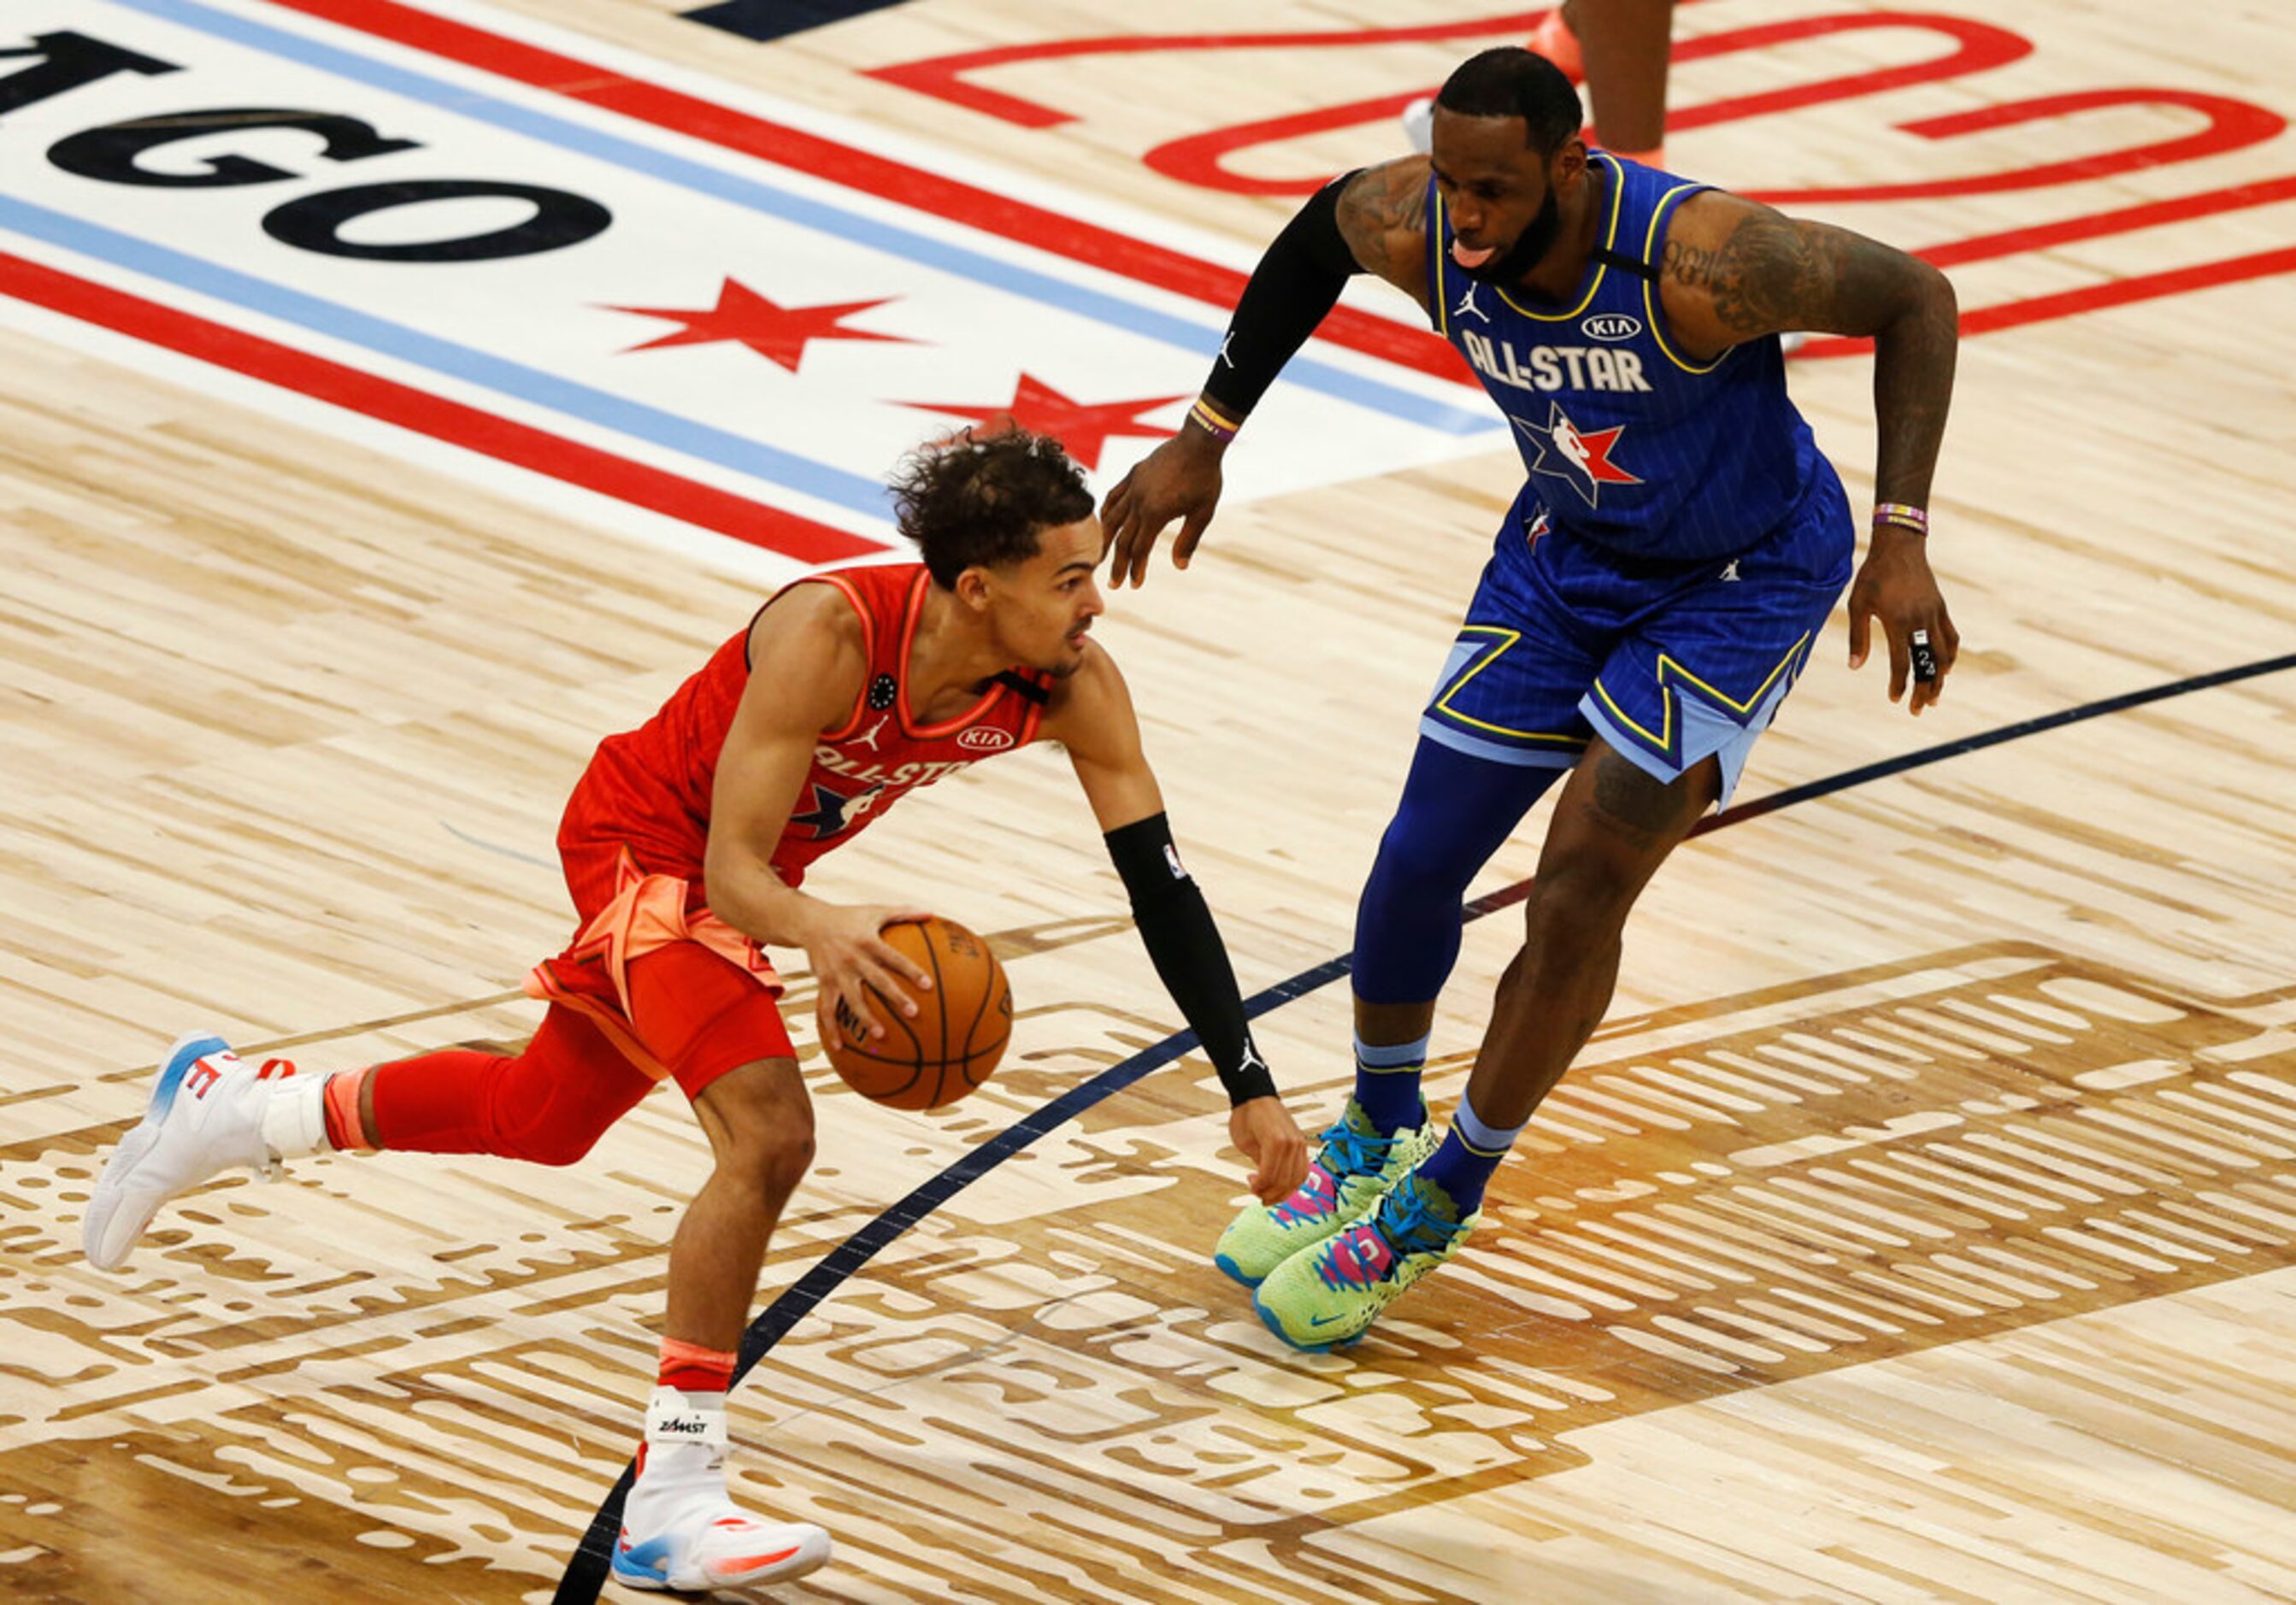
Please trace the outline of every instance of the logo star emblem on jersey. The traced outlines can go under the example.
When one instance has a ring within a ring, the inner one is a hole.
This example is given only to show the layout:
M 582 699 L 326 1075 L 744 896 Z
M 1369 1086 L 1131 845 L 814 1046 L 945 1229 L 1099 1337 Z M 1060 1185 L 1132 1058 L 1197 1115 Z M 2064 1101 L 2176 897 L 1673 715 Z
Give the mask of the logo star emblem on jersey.
M 855 823 L 871 808 L 881 789 L 873 785 L 854 795 L 844 794 L 815 782 L 810 787 L 814 807 L 808 812 L 791 815 L 788 825 L 808 829 L 816 840 L 838 835 Z
M 1598 506 L 1601 487 L 1606 484 L 1633 485 L 1644 482 L 1611 461 L 1611 455 L 1624 430 L 1624 425 L 1591 432 L 1579 431 L 1558 402 L 1551 402 L 1549 423 L 1543 427 L 1515 418 L 1513 422 L 1538 448 L 1538 457 L 1531 471 L 1569 482 L 1589 507 Z

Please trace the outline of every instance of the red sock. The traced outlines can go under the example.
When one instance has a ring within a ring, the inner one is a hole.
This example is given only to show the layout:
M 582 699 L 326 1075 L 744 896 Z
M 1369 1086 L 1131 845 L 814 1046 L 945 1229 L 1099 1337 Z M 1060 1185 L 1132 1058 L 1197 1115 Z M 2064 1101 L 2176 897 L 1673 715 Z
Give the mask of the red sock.
M 687 1396 L 701 1393 L 723 1394 L 729 1389 L 736 1356 L 734 1353 L 717 1351 L 678 1339 L 665 1338 L 660 1345 L 659 1385 L 674 1388 Z

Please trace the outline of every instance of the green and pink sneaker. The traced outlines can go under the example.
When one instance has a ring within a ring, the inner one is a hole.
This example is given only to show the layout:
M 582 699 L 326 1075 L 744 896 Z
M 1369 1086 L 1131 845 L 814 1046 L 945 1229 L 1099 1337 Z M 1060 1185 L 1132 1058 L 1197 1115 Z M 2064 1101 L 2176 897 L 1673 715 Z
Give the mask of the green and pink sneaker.
M 1215 1265 L 1226 1274 L 1246 1287 L 1255 1287 L 1289 1257 L 1332 1236 L 1369 1211 L 1385 1190 L 1434 1152 L 1439 1138 L 1423 1102 L 1417 1124 L 1382 1136 L 1351 1096 L 1341 1119 L 1322 1134 L 1322 1149 L 1301 1187 L 1277 1205 L 1250 1204 L 1224 1232 L 1216 1248 Z
M 1455 1256 L 1481 1216 L 1478 1214 L 1463 1220 L 1441 1187 L 1414 1173 L 1405 1176 L 1385 1191 L 1369 1216 L 1285 1260 L 1264 1279 L 1255 1292 L 1254 1306 L 1264 1324 L 1288 1346 L 1308 1352 L 1324 1352 L 1357 1342 L 1387 1306 L 1417 1281 Z

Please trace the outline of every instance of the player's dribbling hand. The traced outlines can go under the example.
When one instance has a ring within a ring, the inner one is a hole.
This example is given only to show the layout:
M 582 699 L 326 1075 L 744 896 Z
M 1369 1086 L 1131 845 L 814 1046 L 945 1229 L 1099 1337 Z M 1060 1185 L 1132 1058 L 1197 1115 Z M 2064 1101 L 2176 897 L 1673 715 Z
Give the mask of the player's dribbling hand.
M 1849 596 L 1849 667 L 1859 668 L 1868 657 L 1872 621 L 1882 622 L 1890 662 L 1890 699 L 1894 702 L 1903 699 L 1910 681 L 1913 690 L 1908 710 L 1916 716 L 1940 698 L 1943 684 L 1957 656 L 1959 638 L 1927 561 L 1923 536 L 1883 526 L 1874 530 L 1868 553 L 1852 584 Z
M 1264 1205 L 1275 1206 L 1298 1190 L 1306 1181 L 1308 1163 L 1307 1137 L 1278 1097 L 1266 1096 L 1249 1100 L 1233 1109 L 1230 1120 L 1230 1138 L 1255 1166 L 1247 1184 Z
M 1110 543 L 1111 586 L 1143 585 L 1158 537 L 1175 517 L 1185 520 L 1172 552 L 1176 567 L 1185 569 L 1216 510 L 1223 486 L 1221 460 L 1226 446 L 1200 430 L 1184 427 L 1180 434 L 1164 442 L 1124 476 L 1103 501 L 1100 516 Z
M 817 1023 L 823 1043 L 842 1042 L 857 1047 L 856 1030 L 872 1040 L 884 1036 L 885 1028 L 875 1011 L 872 987 L 912 1017 L 917 1011 L 908 991 L 931 991 L 932 979 L 922 969 L 882 938 L 885 925 L 931 918 L 925 911 L 907 908 L 824 905 L 808 922 L 802 942 L 817 981 Z

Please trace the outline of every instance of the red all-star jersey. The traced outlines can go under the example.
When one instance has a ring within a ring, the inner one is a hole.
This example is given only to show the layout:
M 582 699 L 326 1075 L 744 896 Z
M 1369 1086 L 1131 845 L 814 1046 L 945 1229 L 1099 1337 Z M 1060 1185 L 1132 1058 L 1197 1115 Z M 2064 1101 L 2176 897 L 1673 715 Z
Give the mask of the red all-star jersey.
M 921 564 L 860 566 L 816 574 L 794 583 L 832 585 L 845 595 L 861 620 L 868 661 L 865 684 L 849 719 L 819 739 L 808 774 L 771 862 L 784 881 L 796 886 L 813 860 L 853 836 L 906 793 L 987 757 L 1027 744 L 1037 736 L 1052 679 L 1041 672 L 1014 668 L 997 675 L 972 708 L 939 725 L 925 725 L 912 713 L 905 675 L 930 576 Z M 644 726 L 604 740 L 570 800 L 558 839 L 562 854 L 625 844 L 646 872 L 701 882 L 715 767 L 749 676 L 747 627 L 725 643 Z

